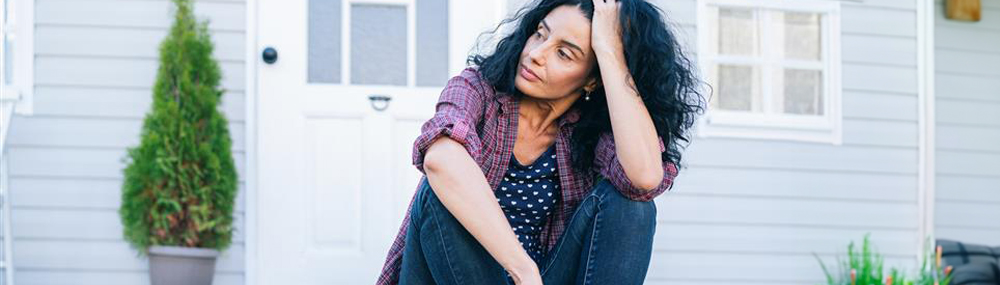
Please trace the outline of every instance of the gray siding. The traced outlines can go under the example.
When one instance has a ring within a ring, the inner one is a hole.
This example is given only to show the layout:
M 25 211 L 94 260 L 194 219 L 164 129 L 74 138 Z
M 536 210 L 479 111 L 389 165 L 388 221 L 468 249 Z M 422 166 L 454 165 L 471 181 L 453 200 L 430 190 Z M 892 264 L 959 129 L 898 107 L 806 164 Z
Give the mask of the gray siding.
M 9 138 L 10 183 L 13 210 L 15 277 L 19 285 L 52 284 L 148 284 L 147 264 L 121 237 L 122 230 L 117 213 L 125 148 L 138 144 L 142 120 L 151 103 L 151 91 L 158 65 L 158 45 L 165 35 L 172 19 L 170 0 L 36 0 L 36 79 L 34 115 L 14 117 Z M 236 0 L 196 1 L 195 9 L 200 18 L 212 20 L 210 26 L 216 46 L 216 54 L 224 73 L 223 87 L 228 91 L 223 99 L 222 109 L 230 121 L 234 154 L 239 169 L 241 192 L 236 212 L 237 234 L 232 247 L 224 253 L 217 266 L 216 284 L 243 284 L 244 259 L 243 200 L 245 152 L 244 76 L 245 2 Z
M 944 19 L 943 13 L 938 13 L 936 21 L 936 113 L 937 175 L 935 228 L 937 237 L 1000 246 L 1000 164 L 1000 72 L 997 68 L 1000 64 L 1000 0 L 983 0 L 982 20 L 976 23 L 962 22 Z M 938 1 L 938 8 L 943 10 L 942 1 Z
M 686 153 L 687 169 L 682 169 L 671 192 L 657 199 L 659 218 L 654 255 L 646 284 L 817 284 L 823 281 L 823 273 L 812 254 L 816 253 L 829 263 L 834 262 L 835 254 L 844 252 L 849 241 L 858 241 L 868 232 L 889 264 L 912 267 L 916 261 L 918 221 L 917 193 L 918 157 L 916 27 L 915 0 L 873 0 L 842 3 L 843 145 L 772 140 L 714 138 L 695 140 Z M 693 54 L 697 28 L 695 0 L 656 0 L 685 36 Z
M 842 27 L 844 142 L 842 146 L 813 143 L 746 139 L 696 139 L 686 153 L 687 163 L 671 192 L 657 199 L 659 222 L 647 284 L 818 284 L 823 278 L 813 252 L 827 260 L 844 251 L 847 242 L 869 233 L 891 264 L 912 266 L 917 245 L 918 132 L 917 125 L 916 14 L 914 0 L 872 0 L 842 3 Z M 117 213 L 125 147 L 136 145 L 143 117 L 150 104 L 150 92 L 157 66 L 157 45 L 170 25 L 169 0 L 36 0 L 36 83 L 35 116 L 14 118 L 9 139 L 10 179 L 14 221 L 14 257 L 18 284 L 146 284 L 146 262 L 122 240 Z M 994 67 L 1000 65 L 1000 0 L 984 0 L 984 21 L 974 24 L 946 21 L 939 16 L 937 27 L 937 236 L 1000 245 L 1000 211 L 1000 73 Z M 195 12 L 212 20 L 211 28 L 224 74 L 223 87 L 228 90 L 221 107 L 231 121 L 235 156 L 242 182 L 237 211 L 237 237 L 219 262 L 216 284 L 244 284 L 244 213 L 245 119 L 244 72 L 245 2 L 237 0 L 199 0 Z M 693 53 L 696 33 L 695 0 L 659 0 Z

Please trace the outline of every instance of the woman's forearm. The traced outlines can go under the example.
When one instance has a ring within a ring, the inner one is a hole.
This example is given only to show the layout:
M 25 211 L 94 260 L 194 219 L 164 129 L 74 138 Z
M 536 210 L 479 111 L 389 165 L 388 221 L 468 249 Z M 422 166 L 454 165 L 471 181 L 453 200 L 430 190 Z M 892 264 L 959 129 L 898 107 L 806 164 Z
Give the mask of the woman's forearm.
M 663 178 L 664 172 L 659 150 L 659 142 L 656 130 L 651 117 L 636 89 L 628 70 L 622 52 L 613 50 L 597 52 L 607 100 L 616 150 L 619 160 L 628 177 L 637 187 L 645 189 L 652 189 L 659 185 Z
M 537 270 L 536 266 L 518 241 L 495 197 L 481 169 L 461 144 L 447 137 L 441 137 L 431 144 L 425 155 L 425 172 L 429 183 L 441 202 L 477 241 L 517 280 L 521 274 L 527 270 Z

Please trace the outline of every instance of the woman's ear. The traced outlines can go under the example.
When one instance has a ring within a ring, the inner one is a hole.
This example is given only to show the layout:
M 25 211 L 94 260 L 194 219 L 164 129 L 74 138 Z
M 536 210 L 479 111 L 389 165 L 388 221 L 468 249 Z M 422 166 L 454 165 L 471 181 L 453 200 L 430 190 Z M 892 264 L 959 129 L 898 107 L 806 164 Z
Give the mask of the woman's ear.
M 593 92 L 602 86 L 601 80 L 597 77 L 593 77 L 588 80 L 588 81 L 584 86 L 584 90 L 588 92 Z

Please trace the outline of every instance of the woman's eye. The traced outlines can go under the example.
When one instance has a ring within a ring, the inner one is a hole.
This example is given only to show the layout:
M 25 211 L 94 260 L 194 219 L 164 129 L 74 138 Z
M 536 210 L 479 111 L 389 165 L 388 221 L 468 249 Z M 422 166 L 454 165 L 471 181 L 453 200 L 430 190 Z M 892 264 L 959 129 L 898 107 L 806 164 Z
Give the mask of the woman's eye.
M 569 59 L 569 57 L 564 51 L 560 50 L 558 52 L 559 56 L 564 58 Z

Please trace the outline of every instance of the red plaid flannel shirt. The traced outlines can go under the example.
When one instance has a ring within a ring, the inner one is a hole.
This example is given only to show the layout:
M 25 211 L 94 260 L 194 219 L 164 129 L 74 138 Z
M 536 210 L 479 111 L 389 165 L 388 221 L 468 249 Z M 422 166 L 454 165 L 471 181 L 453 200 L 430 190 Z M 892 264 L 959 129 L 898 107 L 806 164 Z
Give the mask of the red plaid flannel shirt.
M 439 98 L 434 116 L 422 125 L 421 133 L 414 143 L 412 159 L 416 168 L 423 173 L 423 158 L 425 152 L 433 141 L 440 136 L 447 136 L 462 144 L 481 168 L 492 189 L 496 189 L 507 169 L 513 151 L 518 123 L 519 100 L 510 94 L 496 93 L 475 68 L 469 67 L 448 81 Z M 559 132 L 556 142 L 556 150 L 562 197 L 542 231 L 541 238 L 550 250 L 555 246 L 575 208 L 591 189 L 594 182 L 593 174 L 599 174 L 608 179 L 624 196 L 636 201 L 649 201 L 671 188 L 677 169 L 673 163 L 664 162 L 664 180 L 653 191 L 645 191 L 632 185 L 617 159 L 613 137 L 610 132 L 602 134 L 596 146 L 594 168 L 590 173 L 579 173 L 574 171 L 571 165 L 570 135 L 580 115 L 575 107 L 559 118 Z M 398 284 L 404 246 L 413 200 L 411 196 L 411 201 L 397 236 L 390 249 L 377 283 L 379 285 L 393 285 Z M 665 151 L 663 140 L 660 136 L 660 152 Z

